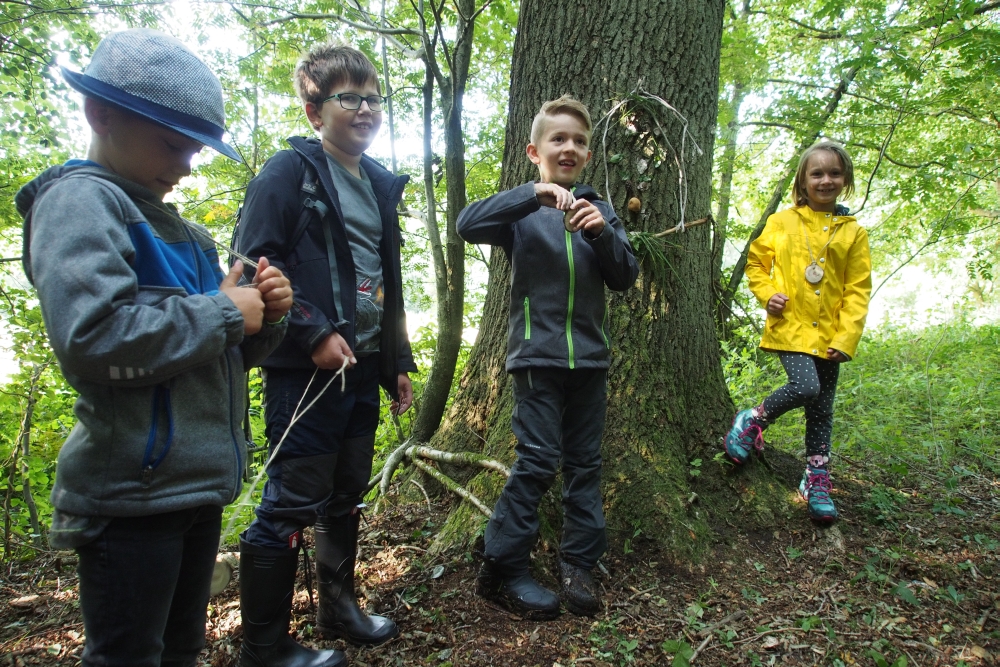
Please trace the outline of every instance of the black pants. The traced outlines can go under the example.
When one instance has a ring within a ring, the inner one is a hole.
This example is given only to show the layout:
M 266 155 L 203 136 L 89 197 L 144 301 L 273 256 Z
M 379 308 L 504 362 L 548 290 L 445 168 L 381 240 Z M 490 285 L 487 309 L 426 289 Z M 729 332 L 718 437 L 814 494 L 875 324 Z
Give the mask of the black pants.
M 216 505 L 151 516 L 114 519 L 95 540 L 77 548 L 80 600 L 86 638 L 82 660 L 83 666 L 162 667 L 192 667 L 205 643 L 205 623 L 211 580 L 220 538 L 222 509 Z
M 346 372 L 346 387 L 342 393 L 340 378 L 335 379 L 312 408 L 292 426 L 275 459 L 267 469 L 268 479 L 255 519 L 243 535 L 244 540 L 256 546 L 271 548 L 290 548 L 290 540 L 303 528 L 314 524 L 319 516 L 336 517 L 346 515 L 361 501 L 371 474 L 375 438 L 379 415 L 378 353 L 360 358 L 356 365 Z M 281 439 L 313 373 L 303 369 L 269 369 L 264 372 L 266 434 L 273 449 Z M 300 407 L 300 411 L 316 396 L 335 372 L 320 369 Z
M 517 440 L 516 449 L 517 459 L 486 529 L 485 556 L 507 575 L 528 572 L 530 552 L 537 538 L 539 524 L 537 511 L 541 498 L 551 485 L 561 464 L 563 480 L 563 535 L 560 549 L 561 559 L 582 568 L 592 569 L 607 547 L 600 486 L 601 470 L 601 444 L 606 412 L 606 370 L 565 370 L 536 368 L 512 373 L 515 403 L 511 426 Z
M 795 408 L 804 406 L 806 419 L 806 435 L 805 440 L 807 456 L 829 455 L 833 422 L 833 408 L 840 366 L 838 362 L 801 353 L 779 353 L 779 357 L 788 377 L 788 382 L 763 400 L 767 421 L 771 423 L 785 413 Z

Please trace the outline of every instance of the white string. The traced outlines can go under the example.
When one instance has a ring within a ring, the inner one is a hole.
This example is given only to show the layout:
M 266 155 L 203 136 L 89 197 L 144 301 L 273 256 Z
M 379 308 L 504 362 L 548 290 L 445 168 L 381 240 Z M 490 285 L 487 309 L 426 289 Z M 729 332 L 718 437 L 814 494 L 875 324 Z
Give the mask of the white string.
M 306 406 L 300 413 L 299 409 L 320 369 L 317 366 L 294 410 L 291 418 L 282 436 L 265 463 L 257 474 L 241 495 L 220 539 L 220 548 L 233 533 L 239 516 L 239 509 L 248 505 L 248 500 L 256 490 L 268 468 L 274 460 L 293 425 L 303 417 L 323 395 L 337 377 L 341 378 L 341 392 L 345 392 L 346 384 L 346 378 L 345 371 L 348 367 L 349 357 L 345 357 L 343 365 L 329 380 L 315 397 Z
M 629 97 L 637 96 L 660 104 L 675 116 L 682 124 L 680 152 L 675 150 L 658 119 L 653 114 L 653 119 L 660 131 L 660 137 L 672 154 L 675 165 L 678 171 L 678 184 L 677 201 L 681 220 L 674 229 L 675 232 L 684 232 L 686 228 L 686 214 L 688 195 L 688 184 L 685 166 L 688 137 L 699 157 L 704 154 L 688 127 L 690 121 L 672 105 L 661 97 L 643 90 L 641 78 L 630 94 L 613 106 L 609 112 L 594 127 L 599 127 L 603 122 L 602 147 L 604 158 L 605 184 L 605 198 L 614 211 L 610 190 L 610 183 L 607 150 L 607 136 L 610 124 L 610 118 L 628 102 Z

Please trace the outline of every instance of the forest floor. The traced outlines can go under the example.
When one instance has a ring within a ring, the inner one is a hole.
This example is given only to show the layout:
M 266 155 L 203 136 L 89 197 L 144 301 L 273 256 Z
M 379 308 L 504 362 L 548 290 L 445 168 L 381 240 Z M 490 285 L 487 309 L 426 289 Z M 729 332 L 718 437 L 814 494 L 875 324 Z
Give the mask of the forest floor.
M 528 622 L 474 596 L 476 562 L 470 553 L 431 557 L 425 552 L 447 512 L 449 500 L 390 507 L 367 518 L 358 571 L 369 606 L 394 618 L 402 628 L 402 636 L 379 648 L 356 649 L 312 637 L 310 599 L 299 576 L 293 623 L 300 640 L 316 646 L 345 648 L 356 667 L 427 665 L 434 667 L 484 666 L 549 667 L 628 665 L 875 665 L 881 667 L 912 665 L 988 665 L 1000 655 L 1000 533 L 1000 480 L 958 467 L 959 475 L 913 472 L 884 484 L 861 462 L 840 459 L 837 467 L 835 498 L 843 518 L 833 528 L 821 529 L 808 522 L 803 504 L 786 525 L 747 534 L 724 533 L 702 564 L 674 563 L 641 538 L 612 545 L 599 573 L 604 609 L 592 619 L 565 613 L 553 622 Z M 7 564 L 0 578 L 0 665 L 77 665 L 84 641 L 72 552 L 48 553 L 35 559 Z M 236 580 L 211 602 L 204 666 L 237 666 L 241 633 Z M 554 554 L 540 547 L 534 566 L 543 582 L 554 588 Z

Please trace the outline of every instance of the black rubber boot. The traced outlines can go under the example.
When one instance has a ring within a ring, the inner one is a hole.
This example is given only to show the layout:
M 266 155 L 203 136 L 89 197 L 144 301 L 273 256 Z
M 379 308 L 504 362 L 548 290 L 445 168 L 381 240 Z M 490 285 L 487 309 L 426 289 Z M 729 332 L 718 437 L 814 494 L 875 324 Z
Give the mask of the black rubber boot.
M 530 620 L 551 620 L 559 615 L 559 598 L 552 592 L 538 584 L 529 573 L 514 575 L 504 574 L 488 561 L 484 561 L 477 578 L 477 594 L 498 604 L 510 611 Z
M 240 540 L 240 597 L 243 633 L 240 667 L 344 667 L 348 664 L 345 654 L 338 650 L 314 650 L 301 646 L 288 634 L 294 583 L 298 560 L 298 549 L 273 549 L 254 546 Z
M 398 626 L 388 617 L 366 614 L 360 607 L 357 601 L 354 581 L 360 513 L 360 509 L 356 508 L 351 514 L 340 517 L 320 517 L 315 524 L 315 557 L 317 565 L 318 608 L 316 629 L 326 637 L 340 637 L 355 645 L 379 645 L 399 635 Z
M 597 586 L 592 576 L 591 571 L 560 561 L 560 572 L 561 592 L 560 596 L 567 609 L 574 614 L 580 616 L 592 616 L 600 610 L 600 603 L 597 593 Z

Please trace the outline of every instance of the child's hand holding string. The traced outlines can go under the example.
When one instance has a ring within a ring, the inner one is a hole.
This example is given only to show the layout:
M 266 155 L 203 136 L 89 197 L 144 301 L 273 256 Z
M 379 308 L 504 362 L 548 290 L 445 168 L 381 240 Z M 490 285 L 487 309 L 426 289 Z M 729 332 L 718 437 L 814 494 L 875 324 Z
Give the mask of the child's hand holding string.
M 293 293 L 290 282 L 278 268 L 270 265 L 266 257 L 260 257 L 253 281 L 261 295 L 264 303 L 264 321 L 271 323 L 278 322 L 286 315 L 293 303 Z
M 265 313 L 265 305 L 261 293 L 255 289 L 245 289 L 239 286 L 238 282 L 243 273 L 243 262 L 237 260 L 231 268 L 229 273 L 219 286 L 219 291 L 226 295 L 239 310 L 244 320 L 244 335 L 253 335 L 260 331 Z

